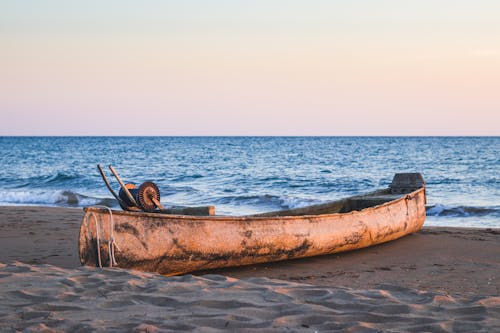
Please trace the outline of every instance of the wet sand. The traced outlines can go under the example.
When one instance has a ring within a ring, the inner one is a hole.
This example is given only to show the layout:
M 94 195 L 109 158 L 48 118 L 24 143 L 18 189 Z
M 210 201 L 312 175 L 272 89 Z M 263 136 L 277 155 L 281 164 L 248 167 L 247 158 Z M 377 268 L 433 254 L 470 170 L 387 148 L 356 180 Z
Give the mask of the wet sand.
M 79 226 L 83 213 L 81 209 L 38 207 L 5 207 L 0 207 L 0 317 L 0 331 L 78 330 L 113 329 L 129 331 L 175 330 L 204 330 L 213 331 L 230 328 L 248 331 L 380 331 L 500 331 L 500 230 L 428 227 L 417 233 L 392 242 L 361 250 L 339 254 L 244 267 L 223 269 L 172 278 L 152 274 L 112 269 L 80 268 L 77 245 Z

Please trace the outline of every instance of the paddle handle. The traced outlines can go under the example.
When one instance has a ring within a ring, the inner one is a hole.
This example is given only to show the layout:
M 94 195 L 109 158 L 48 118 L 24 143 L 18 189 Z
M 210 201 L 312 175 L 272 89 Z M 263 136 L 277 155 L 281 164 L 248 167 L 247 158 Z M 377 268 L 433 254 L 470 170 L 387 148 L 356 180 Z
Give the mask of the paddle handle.
M 134 198 L 131 194 L 129 190 L 128 190 L 123 182 L 115 170 L 112 165 L 109 165 L 109 168 L 112 173 L 115 177 L 123 190 L 127 197 L 134 206 L 139 207 L 139 206 Z
M 102 168 L 100 164 L 98 164 L 97 167 L 100 174 L 106 186 L 110 192 L 120 204 L 121 206 L 126 207 L 126 204 L 121 199 L 115 192 L 112 188 L 107 178 L 104 173 Z

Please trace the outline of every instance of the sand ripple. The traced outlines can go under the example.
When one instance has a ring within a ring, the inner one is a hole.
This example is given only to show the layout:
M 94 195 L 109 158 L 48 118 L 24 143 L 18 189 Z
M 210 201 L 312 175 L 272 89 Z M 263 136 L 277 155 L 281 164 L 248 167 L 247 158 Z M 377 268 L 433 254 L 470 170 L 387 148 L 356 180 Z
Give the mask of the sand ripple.
M 219 275 L 167 277 L 153 274 L 115 269 L 100 270 L 88 268 L 64 269 L 48 265 L 30 265 L 16 263 L 6 265 L 0 263 L 0 332 L 24 331 L 29 332 L 91 332 L 128 331 L 137 332 L 190 331 L 217 332 L 222 330 L 252 332 L 330 332 L 334 331 L 355 332 L 423 332 L 487 332 L 500 331 L 500 297 L 462 295 L 458 296 L 409 289 L 391 285 L 380 285 L 379 289 L 359 290 L 344 288 L 322 288 L 317 286 L 260 278 L 240 280 Z

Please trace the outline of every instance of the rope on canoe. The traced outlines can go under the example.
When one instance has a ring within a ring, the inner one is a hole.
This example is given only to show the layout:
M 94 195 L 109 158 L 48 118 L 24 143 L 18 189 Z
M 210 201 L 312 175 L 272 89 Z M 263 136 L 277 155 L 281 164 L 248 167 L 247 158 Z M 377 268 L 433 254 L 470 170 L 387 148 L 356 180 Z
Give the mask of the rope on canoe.
M 90 208 L 100 208 L 105 209 L 109 212 L 110 220 L 110 238 L 108 242 L 109 266 L 109 267 L 118 266 L 114 255 L 115 253 L 115 246 L 120 252 L 120 249 L 115 242 L 113 231 L 114 231 L 114 223 L 113 218 L 112 211 L 109 207 L 102 205 L 95 205 Z M 100 237 L 98 220 L 93 211 L 87 217 L 87 225 L 91 215 L 95 220 L 96 230 L 97 250 L 99 267 L 102 268 L 101 254 L 100 247 Z M 102 223 L 102 218 L 101 221 Z
M 92 217 L 93 217 L 95 222 L 96 232 L 97 249 L 98 259 L 98 263 L 100 268 L 102 268 L 102 265 L 100 251 L 100 242 L 99 227 L 97 218 L 93 212 L 92 212 L 88 215 L 87 216 L 86 223 L 88 226 L 88 222 L 91 216 Z

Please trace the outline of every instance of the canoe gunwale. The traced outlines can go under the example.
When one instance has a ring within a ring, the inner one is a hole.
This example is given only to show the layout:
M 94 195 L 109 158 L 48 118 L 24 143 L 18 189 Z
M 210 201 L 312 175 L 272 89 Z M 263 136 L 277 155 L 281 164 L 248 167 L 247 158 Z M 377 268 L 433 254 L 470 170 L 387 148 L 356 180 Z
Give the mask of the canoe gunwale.
M 272 219 L 275 220 L 292 220 L 297 219 L 301 220 L 305 219 L 324 218 L 331 218 L 356 214 L 369 210 L 373 210 L 378 208 L 392 205 L 403 200 L 411 200 L 423 192 L 425 198 L 425 186 L 407 194 L 403 194 L 398 198 L 376 205 L 364 208 L 360 210 L 354 210 L 347 212 L 341 212 L 322 214 L 288 215 L 283 216 L 275 215 L 257 216 L 260 214 L 252 215 L 236 216 L 214 215 L 201 216 L 168 214 L 124 211 L 116 210 L 112 210 L 112 214 L 135 217 L 136 218 L 140 216 L 149 217 L 159 219 L 183 219 L 197 221 L 203 221 L 207 220 L 214 221 L 250 221 L 254 220 L 259 221 Z M 338 200 L 316 205 L 307 206 L 303 208 L 332 204 L 346 200 L 360 198 L 368 197 L 373 194 L 380 192 L 384 190 L 378 190 L 367 194 L 349 197 Z M 90 206 L 82 208 L 85 213 L 91 212 L 109 214 L 107 209 L 99 207 Z

